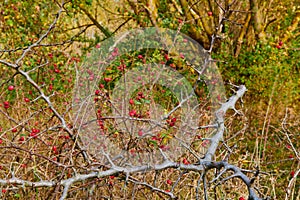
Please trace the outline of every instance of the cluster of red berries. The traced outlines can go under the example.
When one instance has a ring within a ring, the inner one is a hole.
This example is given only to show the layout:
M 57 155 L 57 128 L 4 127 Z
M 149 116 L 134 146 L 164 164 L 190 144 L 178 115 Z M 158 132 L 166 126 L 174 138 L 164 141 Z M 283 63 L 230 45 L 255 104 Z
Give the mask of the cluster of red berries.
M 69 63 L 73 63 L 71 62 L 74 61 L 77 63 L 80 62 L 80 58 L 72 57 L 69 62 Z
M 105 82 L 109 82 L 113 80 L 112 79 L 111 77 L 105 77 L 104 80 Z
M 116 57 L 118 54 L 118 48 L 115 47 L 112 53 L 111 52 L 112 57 Z
M 9 103 L 10 102 L 6 101 L 2 104 L 4 104 L 4 108 L 7 109 L 10 107 Z
M 281 41 L 279 41 L 278 45 L 276 47 L 277 49 L 281 49 L 283 45 L 283 42 Z
M 137 100 L 139 101 L 141 99 L 145 99 L 145 97 L 143 93 L 144 92 L 138 92 L 136 99 Z
M 10 103 L 8 101 L 4 101 L 3 104 L 4 108 L 7 109 L 10 107 Z M 8 88 L 8 91 L 13 91 L 15 89 L 13 85 L 9 85 L 11 86 L 8 86 L 7 90 Z
M 124 64 L 120 64 L 117 68 L 118 70 L 123 71 L 126 69 L 126 65 Z
M 174 126 L 176 121 L 177 121 L 176 117 L 172 118 L 171 118 L 165 121 L 169 124 L 170 127 L 173 127 Z
M 103 129 L 104 131 L 104 121 L 100 119 L 97 120 L 98 125 L 102 131 Z M 101 110 L 98 110 L 97 112 L 97 116 L 98 118 L 102 118 Z
M 25 137 L 23 136 L 22 135 L 19 139 L 20 144 L 21 143 L 25 141 Z
M 185 166 L 186 165 L 190 164 L 190 163 L 185 157 L 182 162 Z
M 58 151 L 56 146 L 52 146 L 52 149 L 53 153 L 58 154 Z
M 164 151 L 166 151 L 170 149 L 170 147 L 165 145 L 160 145 L 159 148 Z
M 129 114 L 130 117 L 137 117 L 138 115 L 136 111 L 136 109 L 135 111 L 134 109 L 130 111 Z
M 159 133 L 157 136 L 152 136 L 151 140 L 161 142 L 162 140 L 161 136 L 160 135 Z
M 54 66 L 54 72 L 56 73 L 60 73 L 60 71 L 57 66 L 57 64 L 52 65 Z
M 32 128 L 32 130 L 30 134 L 31 137 L 36 138 L 37 138 L 37 134 L 41 131 L 38 129 Z

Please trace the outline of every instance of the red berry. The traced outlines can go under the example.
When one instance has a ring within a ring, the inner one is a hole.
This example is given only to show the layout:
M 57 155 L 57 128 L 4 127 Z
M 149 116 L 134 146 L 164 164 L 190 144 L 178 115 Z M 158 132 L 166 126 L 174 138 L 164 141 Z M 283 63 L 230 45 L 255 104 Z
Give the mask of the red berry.
M 41 132 L 40 131 L 39 129 L 32 128 L 32 132 L 30 134 L 31 137 L 36 138 L 37 138 L 37 133 Z
M 139 136 L 142 136 L 143 135 L 143 131 L 141 130 L 139 130 L 138 133 Z
M 134 100 L 132 99 L 130 99 L 129 102 L 132 106 L 134 104 Z
M 278 44 L 281 46 L 283 45 L 283 42 L 281 41 L 280 40 Z
M 99 95 L 100 94 L 100 90 L 96 90 L 95 93 L 95 95 Z
M 172 183 L 172 181 L 168 179 L 167 181 L 166 181 L 168 185 L 171 185 Z
M 176 69 L 176 67 L 174 63 L 171 63 L 170 66 L 171 68 Z
M 155 136 L 154 135 L 151 139 L 151 140 L 155 140 L 154 141 L 159 139 Z
M 208 147 L 206 146 L 211 142 L 208 140 L 204 140 L 201 145 L 204 147 Z
M 19 140 L 20 141 L 24 141 L 25 139 L 24 135 L 23 137 L 22 135 Z
M 8 109 L 10 107 L 9 102 L 6 101 L 2 104 L 4 104 L 4 108 Z
M 60 73 L 60 70 L 56 68 L 54 70 L 55 73 Z
M 6 193 L 8 191 L 6 189 L 2 189 L 2 193 Z
M 3 142 L 0 138 L 0 144 L 4 143 Z
M 174 122 L 170 122 L 169 125 L 171 127 L 172 127 L 176 124 Z
M 142 98 L 139 96 L 137 96 L 136 99 L 138 101 Z
M 140 59 L 143 59 L 143 56 L 142 55 L 138 55 L 139 60 Z
M 114 57 L 116 57 L 118 54 L 118 52 L 115 52 L 115 51 L 110 54 Z
M 293 177 L 294 177 L 295 173 L 295 171 L 291 171 L 290 175 Z
M 135 110 L 133 110 L 129 112 L 129 116 L 133 117 L 137 115 L 135 114 L 137 114 Z
M 25 97 L 24 100 L 26 102 L 30 102 L 30 99 Z
M 30 136 L 34 138 L 38 137 L 37 136 L 36 133 L 32 133 L 34 132 L 30 133 Z
M 185 157 L 183 160 L 183 164 L 188 165 L 189 163 Z
M 159 148 L 164 151 L 166 151 L 170 149 L 168 146 L 164 145 L 160 145 Z
M 118 70 L 123 71 L 126 69 L 126 65 L 124 64 L 122 64 L 116 68 L 118 68 Z
M 52 149 L 55 153 L 57 151 L 57 147 L 55 146 L 53 146 Z
M 206 14 L 208 14 L 208 16 L 212 16 L 214 14 L 210 11 Z
M 164 56 L 167 61 L 170 59 L 168 55 L 169 54 L 165 54 Z
M 41 131 L 38 129 L 32 128 L 32 132 L 35 133 L 39 133 Z
M 105 83 L 106 82 L 109 82 L 113 79 L 111 78 L 104 78 Z
M 133 156 L 137 155 L 135 153 L 135 149 L 131 149 L 130 152 L 131 155 Z
M 281 45 L 277 45 L 276 47 L 277 49 L 281 49 Z
M 8 90 L 10 91 L 14 90 L 14 86 L 10 85 L 9 87 L 8 85 Z
M 245 198 L 244 197 L 240 197 L 239 200 L 245 200 Z
M 17 132 L 17 130 L 18 129 L 14 128 L 12 130 L 13 133 Z

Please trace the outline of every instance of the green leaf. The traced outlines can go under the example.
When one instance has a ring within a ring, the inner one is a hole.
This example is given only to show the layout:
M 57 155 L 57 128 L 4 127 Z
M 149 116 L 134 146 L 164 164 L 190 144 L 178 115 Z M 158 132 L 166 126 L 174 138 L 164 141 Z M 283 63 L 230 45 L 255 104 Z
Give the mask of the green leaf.
M 13 21 L 9 19 L 8 21 L 7 19 L 7 23 L 9 26 L 13 26 Z
M 149 142 L 155 145 L 156 147 L 157 145 L 157 141 L 151 140 Z
M 18 193 L 14 195 L 14 197 L 19 198 L 22 196 Z
M 134 100 L 134 103 L 137 105 L 141 105 L 142 103 L 136 100 Z
M 86 4 L 88 5 L 92 5 L 92 0 L 86 0 Z
M 144 100 L 144 103 L 149 104 L 150 104 L 150 100 Z

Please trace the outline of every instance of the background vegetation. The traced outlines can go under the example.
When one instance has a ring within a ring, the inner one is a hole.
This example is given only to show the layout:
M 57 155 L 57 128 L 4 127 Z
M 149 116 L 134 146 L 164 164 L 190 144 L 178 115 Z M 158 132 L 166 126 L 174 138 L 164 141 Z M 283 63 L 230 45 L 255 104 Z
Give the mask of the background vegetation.
M 31 49 L 18 65 L 23 71 L 35 70 L 30 73 L 33 80 L 41 86 L 41 90 L 47 95 L 53 94 L 51 100 L 57 111 L 70 123 L 69 112 L 77 68 L 93 48 L 101 48 L 101 43 L 110 37 L 130 29 L 149 26 L 169 28 L 187 34 L 206 48 L 216 62 L 227 88 L 228 96 L 231 95 L 229 82 L 236 85 L 245 84 L 248 90 L 243 99 L 242 115 L 237 117 L 228 116 L 226 123 L 227 128 L 225 140 L 230 147 L 237 145 L 229 160 L 242 168 L 253 169 L 257 167 L 263 172 L 256 181 L 256 187 L 260 188 L 261 196 L 273 199 L 285 199 L 289 182 L 300 168 L 299 152 L 300 128 L 300 61 L 300 33 L 299 29 L 300 13 L 300 6 L 297 1 L 289 0 L 231 0 L 214 1 L 178 0 L 143 0 L 139 1 L 125 0 L 87 0 L 83 1 L 71 0 L 64 3 L 61 15 L 53 29 L 39 45 Z M 51 161 L 44 162 L 32 156 L 32 152 L 38 152 L 51 160 L 67 163 L 64 156 L 73 145 L 67 132 L 63 130 L 57 117 L 52 116 L 53 111 L 40 95 L 39 90 L 17 71 L 0 62 L 0 147 L 0 177 L 4 179 L 14 165 L 16 175 L 24 178 L 39 179 L 40 174 L 45 173 L 49 177 L 68 177 L 73 173 L 70 168 L 54 170 Z M 0 2 L 0 59 L 14 64 L 26 49 L 48 31 L 56 16 L 62 2 L 45 0 L 37 1 L 27 1 L 8 0 Z M 21 189 L 16 190 L 11 186 L 2 186 L 2 198 L 27 198 L 34 196 L 38 199 L 42 196 L 55 198 L 59 191 L 59 186 L 53 192 L 46 189 L 33 190 Z M 102 187 L 103 196 L 115 197 L 124 195 L 121 182 L 124 178 L 111 176 L 97 181 L 97 187 Z M 245 188 L 240 190 L 237 181 L 232 181 L 215 192 L 220 199 L 247 197 Z M 186 177 L 186 182 L 182 183 L 187 189 L 178 193 L 181 198 L 193 199 L 192 194 L 194 181 L 198 175 L 193 174 Z M 71 194 L 76 198 L 86 198 L 82 188 L 93 183 L 83 182 L 72 189 Z M 299 178 L 296 178 L 288 198 L 300 199 Z M 172 57 L 174 68 L 184 73 L 191 73 L 185 65 L 180 65 L 180 61 Z M 161 175 L 162 183 L 166 180 L 176 181 L 176 173 L 171 177 L 169 171 L 164 171 Z M 23 145 L 16 145 L 33 136 L 40 133 L 42 136 Z M 144 52 L 137 52 L 130 55 L 134 63 L 139 61 L 138 55 Z M 102 81 L 106 89 L 113 86 L 113 81 Z M 108 79 L 120 72 L 116 69 L 107 74 Z M 166 102 L 172 101 L 172 97 L 161 93 Z M 161 185 L 164 190 L 171 190 L 167 182 Z M 155 198 L 166 198 L 160 194 L 151 194 Z M 74 165 L 78 166 L 85 162 L 79 159 Z M 150 190 L 143 189 L 144 196 L 140 194 L 143 199 Z M 222 157 L 224 149 L 219 149 L 218 155 Z M 229 192 L 230 186 L 238 188 Z M 163 59 L 163 52 L 158 52 L 159 56 Z M 36 68 L 40 63 L 44 66 Z M 157 88 L 158 92 L 164 88 Z M 14 87 L 11 91 L 8 86 Z M 84 171 L 83 167 L 78 171 Z

